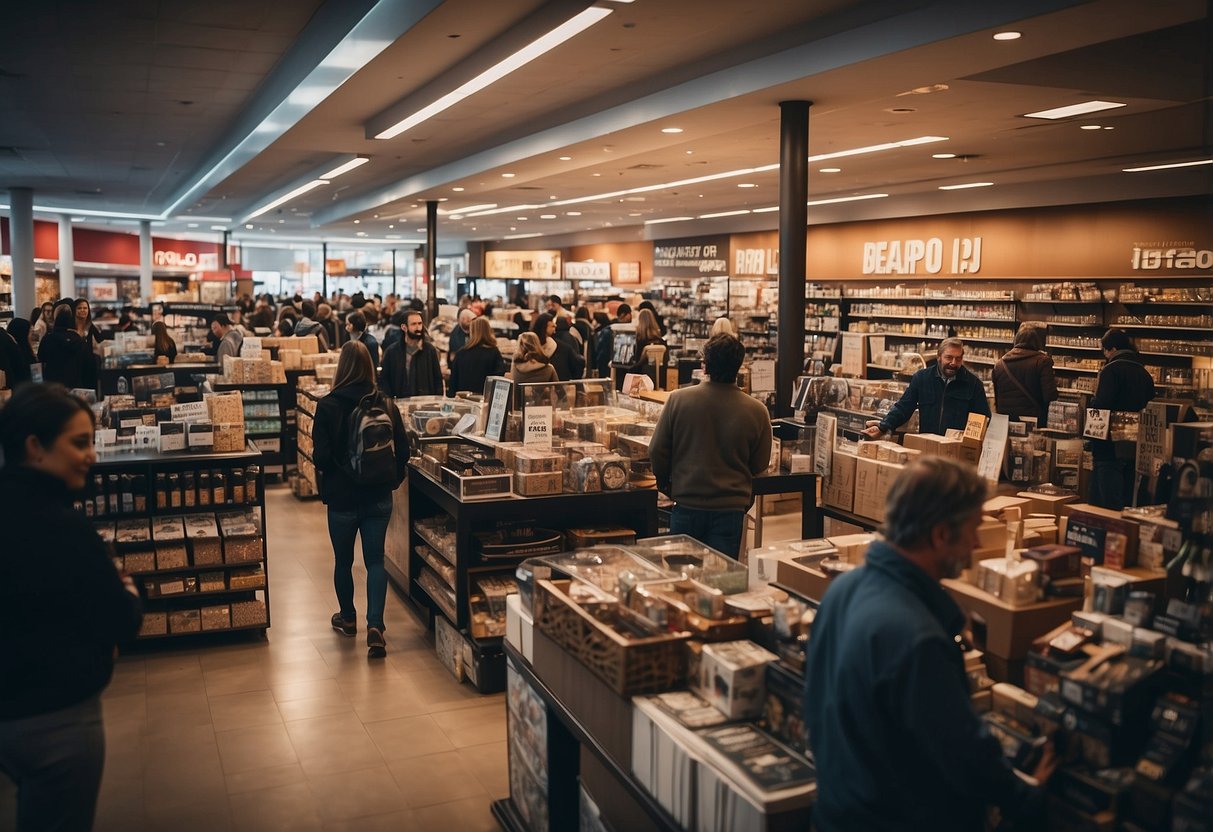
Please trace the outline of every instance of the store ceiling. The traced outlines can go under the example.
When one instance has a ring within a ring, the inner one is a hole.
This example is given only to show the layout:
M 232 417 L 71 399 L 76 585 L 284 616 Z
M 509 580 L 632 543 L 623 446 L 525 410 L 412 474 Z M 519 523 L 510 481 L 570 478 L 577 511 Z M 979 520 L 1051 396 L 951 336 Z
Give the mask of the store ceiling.
M 373 138 L 400 102 L 419 106 L 450 90 L 547 27 L 586 8 L 586 2 L 525 0 L 238 0 L 123 0 L 107 3 L 41 2 L 8 22 L 0 55 L 0 188 L 32 186 L 36 204 L 69 212 L 101 210 L 164 218 L 160 233 L 208 233 L 225 226 L 241 239 L 381 242 L 408 248 L 422 238 L 425 199 L 440 200 L 440 251 L 457 250 L 465 240 L 497 240 L 541 233 L 543 246 L 593 239 L 645 239 L 776 226 L 776 212 L 711 215 L 777 206 L 778 170 L 694 180 L 778 163 L 780 100 L 811 99 L 810 155 L 933 136 L 947 140 L 812 163 L 809 188 L 812 201 L 888 193 L 888 197 L 811 206 L 811 223 L 1213 192 L 1213 166 L 1128 174 L 1123 167 L 1210 157 L 1213 140 L 1213 36 L 1205 0 L 1031 0 L 1027 2 L 788 2 L 784 0 L 600 0 L 612 13 L 558 48 L 390 141 Z M 246 215 L 340 160 L 344 154 L 368 155 L 370 162 L 247 222 Z M 1125 103 L 1119 109 L 1055 121 L 1028 120 L 1022 114 L 1093 99 Z M 944 191 L 939 186 L 993 181 L 990 187 Z M 1021 31 L 1019 40 L 994 41 L 994 32 Z M 497 205 L 481 216 L 464 216 L 475 205 Z

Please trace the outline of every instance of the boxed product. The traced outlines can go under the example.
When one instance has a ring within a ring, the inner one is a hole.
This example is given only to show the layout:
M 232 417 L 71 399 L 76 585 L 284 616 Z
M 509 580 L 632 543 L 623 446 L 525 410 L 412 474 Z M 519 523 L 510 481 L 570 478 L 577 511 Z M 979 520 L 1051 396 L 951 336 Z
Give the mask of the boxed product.
M 159 423 L 159 449 L 161 453 L 186 450 L 186 422 L 168 421 Z
M 565 462 L 565 456 L 559 453 L 525 448 L 521 448 L 513 453 L 513 469 L 520 474 L 557 473 L 562 472 Z
M 210 421 L 201 422 L 192 422 L 187 425 L 187 446 L 190 451 L 199 452 L 213 452 L 214 438 L 214 427 Z
M 223 538 L 223 557 L 225 563 L 237 563 L 259 561 L 262 557 L 262 544 L 259 519 L 255 511 L 248 511 L 219 515 L 219 523 Z
M 1054 544 L 1038 546 L 1028 549 L 1023 553 L 1023 557 L 1036 562 L 1041 574 L 1052 580 L 1063 578 L 1071 578 L 1080 574 L 1081 568 L 1081 550 L 1076 547 Z
M 553 472 L 517 473 L 513 474 L 514 491 L 521 496 L 540 496 L 561 494 L 563 486 L 563 475 L 559 469 Z
M 223 562 L 223 552 L 217 525 L 213 514 L 183 515 L 184 524 L 191 557 L 191 563 L 196 566 L 219 564 Z
M 168 612 L 168 631 L 172 634 L 197 632 L 201 632 L 201 623 L 199 610 L 194 609 L 176 610 Z
M 1077 502 L 1077 496 L 1069 492 L 1059 490 L 1055 491 L 1050 487 L 1049 493 L 1032 490 L 1019 492 L 1017 496 L 1028 501 L 1025 511 L 1030 514 L 1050 514 L 1060 518 L 1063 506 L 1069 503 Z
M 140 520 L 128 519 L 117 521 L 116 526 L 115 542 L 119 544 L 146 542 L 152 540 L 148 520 Z
M 435 652 L 439 661 L 454 677 L 457 681 L 462 682 L 465 677 L 462 661 L 462 654 L 463 640 L 457 629 L 444 616 L 438 615 L 435 619 Z
M 842 560 L 855 565 L 861 565 L 865 562 L 867 548 L 876 538 L 875 534 L 865 532 L 847 535 L 837 535 L 827 538 L 828 542 L 837 552 L 838 557 Z
M 199 592 L 217 592 L 226 590 L 227 588 L 225 573 L 221 571 L 215 572 L 200 572 L 197 577 Z
M 594 457 L 588 455 L 569 461 L 570 490 L 575 493 L 590 493 L 602 491 L 601 471 L 597 461 Z
M 907 448 L 919 451 L 922 455 L 933 456 L 940 456 L 959 461 L 963 459 L 962 450 L 963 440 L 959 438 L 950 438 L 941 435 L 925 433 L 913 434 L 906 433 L 903 437 L 903 445 Z
M 603 544 L 622 546 L 632 545 L 636 542 L 635 531 L 629 528 L 618 526 L 604 526 L 600 527 L 567 529 L 565 533 L 570 549 L 578 549 Z
M 202 607 L 200 611 L 201 629 L 205 631 L 230 629 L 231 625 L 231 618 L 229 604 Z
M 268 615 L 265 603 L 262 599 L 250 600 L 231 603 L 231 624 L 232 628 L 265 625 L 268 621 Z
M 188 566 L 188 560 L 185 543 L 165 544 L 157 543 L 155 552 L 156 562 L 156 569 L 160 570 L 179 569 Z
M 128 573 L 133 574 L 155 571 L 156 567 L 155 556 L 154 552 L 150 551 L 127 552 L 124 557 L 124 568 Z
M 765 704 L 765 667 L 778 657 L 749 640 L 703 645 L 699 652 L 697 667 L 694 663 L 690 674 L 691 687 L 729 718 L 750 719 L 761 715 Z
M 512 486 L 512 480 L 509 473 L 486 475 L 469 475 L 453 469 L 449 465 L 443 467 L 441 471 L 443 485 L 461 499 L 509 494 Z
M 142 637 L 166 635 L 168 631 L 168 613 L 161 611 L 146 611 L 143 616 L 138 635 Z
M 262 567 L 259 565 L 254 567 L 231 570 L 228 576 L 228 584 L 230 589 L 257 589 L 264 588 L 266 584 L 265 573 Z
M 1122 569 L 1136 564 L 1138 551 L 1138 523 L 1124 518 L 1119 512 L 1083 503 L 1070 503 L 1062 507 L 1062 515 L 1067 519 L 1063 543 L 1080 548 L 1084 557 L 1092 558 L 1096 564 L 1105 564 L 1113 568 Z
M 158 543 L 185 540 L 185 531 L 182 518 L 173 516 L 166 517 L 156 517 L 152 519 L 152 539 Z
M 854 506 L 856 469 L 858 456 L 836 449 L 832 456 L 830 476 L 822 485 L 822 499 L 826 505 L 846 511 L 852 511 Z

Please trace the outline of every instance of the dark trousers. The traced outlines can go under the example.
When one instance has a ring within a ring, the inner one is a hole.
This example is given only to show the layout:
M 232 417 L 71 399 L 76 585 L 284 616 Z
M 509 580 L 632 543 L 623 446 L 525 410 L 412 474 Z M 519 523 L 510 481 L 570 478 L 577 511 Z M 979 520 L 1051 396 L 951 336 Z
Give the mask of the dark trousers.
M 1088 497 L 1091 504 L 1106 509 L 1119 510 L 1124 509 L 1131 499 L 1134 485 L 1134 464 L 1130 461 L 1119 459 L 1094 459 L 1092 475 Z
M 733 558 L 738 558 L 744 529 L 745 512 L 741 510 L 707 510 L 676 505 L 671 511 L 670 534 L 685 534 Z
M 387 577 L 384 565 L 384 553 L 386 534 L 392 510 L 391 495 L 378 501 L 360 505 L 354 509 L 346 510 L 328 509 L 328 526 L 335 557 L 334 572 L 334 587 L 340 607 L 341 617 L 348 621 L 357 619 L 354 601 L 354 584 L 352 574 L 355 538 L 360 532 L 364 563 L 367 573 L 367 604 L 366 627 L 384 630 L 383 614 L 386 602 Z
M 58 711 L 14 720 L 0 720 L 0 771 L 9 776 L 17 786 L 16 831 L 67 832 L 92 829 L 105 758 L 105 736 L 99 695 Z M 8 828 L 7 819 L 0 818 L 0 827 Z

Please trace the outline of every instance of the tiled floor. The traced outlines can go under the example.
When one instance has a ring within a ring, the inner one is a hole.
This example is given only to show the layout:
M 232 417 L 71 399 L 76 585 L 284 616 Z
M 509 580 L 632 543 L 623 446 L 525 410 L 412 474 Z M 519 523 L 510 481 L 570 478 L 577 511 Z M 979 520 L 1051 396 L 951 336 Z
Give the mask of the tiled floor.
M 335 607 L 331 582 L 331 556 L 323 508 L 318 502 L 299 503 L 281 486 L 267 489 L 272 627 L 267 640 L 142 653 L 121 659 L 104 700 L 108 750 L 96 829 L 128 832 L 135 830 L 320 830 L 472 832 L 498 829 L 488 810 L 493 799 L 508 795 L 504 695 L 483 696 L 456 681 L 439 664 L 420 621 L 389 588 L 386 618 L 389 651 L 387 660 L 368 662 L 361 627 L 358 640 L 334 633 L 327 622 Z M 0 776 L 0 831 L 13 824 L 13 789 Z M 364 574 L 357 565 L 358 609 L 364 609 Z

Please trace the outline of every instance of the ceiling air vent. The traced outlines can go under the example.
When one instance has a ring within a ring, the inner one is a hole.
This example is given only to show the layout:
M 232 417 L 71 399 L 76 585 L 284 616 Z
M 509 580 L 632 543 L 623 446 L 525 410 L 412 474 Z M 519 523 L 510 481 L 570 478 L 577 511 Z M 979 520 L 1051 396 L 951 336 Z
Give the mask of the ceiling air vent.
M 644 163 L 639 164 L 628 167 L 627 170 L 653 170 L 666 167 L 663 165 Z

